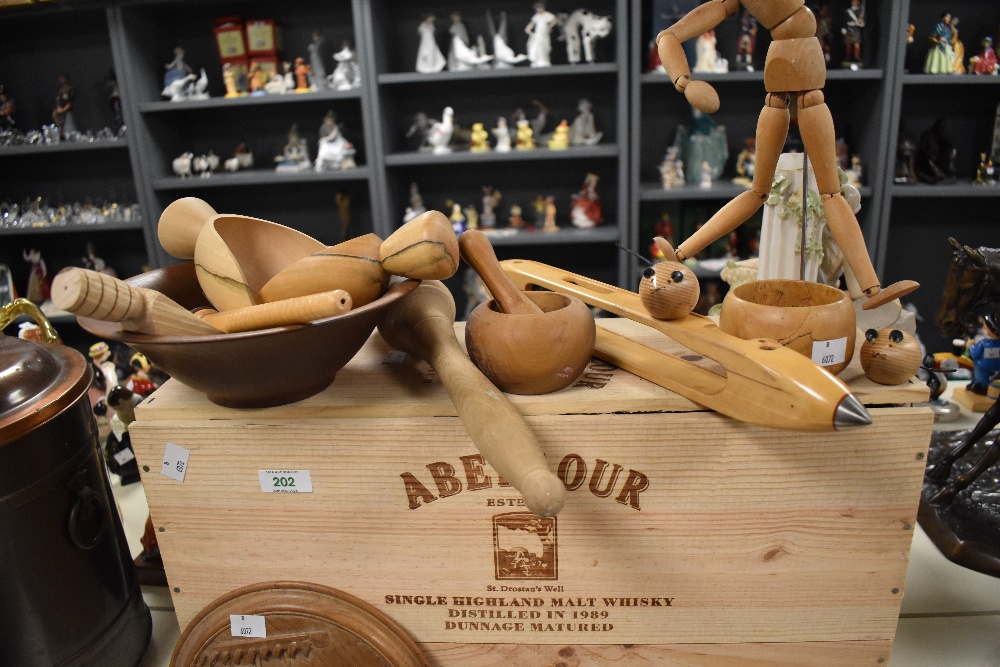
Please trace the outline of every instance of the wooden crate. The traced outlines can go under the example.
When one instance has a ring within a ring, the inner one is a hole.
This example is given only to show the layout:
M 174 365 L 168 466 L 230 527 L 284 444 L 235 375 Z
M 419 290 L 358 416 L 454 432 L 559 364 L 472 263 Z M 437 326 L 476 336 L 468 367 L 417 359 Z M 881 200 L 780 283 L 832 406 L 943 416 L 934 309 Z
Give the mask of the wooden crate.
M 292 406 L 245 411 L 221 408 L 173 380 L 141 405 L 131 431 L 180 626 L 220 594 L 254 582 L 299 579 L 338 588 L 378 606 L 414 635 L 435 665 L 731 665 L 742 664 L 876 665 L 888 659 L 897 620 L 932 420 L 931 411 L 905 404 L 926 399 L 927 389 L 917 384 L 881 388 L 850 367 L 841 375 L 870 408 L 874 425 L 838 433 L 805 433 L 755 427 L 706 411 L 682 397 L 595 359 L 577 386 L 551 395 L 511 398 L 530 422 L 552 464 L 570 488 L 564 510 L 553 519 L 536 518 L 525 511 L 518 494 L 483 463 L 431 368 L 409 358 L 398 364 L 377 332 L 327 391 Z M 262 493 L 259 470 L 310 470 L 312 493 Z M 158 474 L 168 442 L 191 450 L 183 483 Z M 644 328 L 627 320 L 601 320 L 601 325 L 641 337 Z

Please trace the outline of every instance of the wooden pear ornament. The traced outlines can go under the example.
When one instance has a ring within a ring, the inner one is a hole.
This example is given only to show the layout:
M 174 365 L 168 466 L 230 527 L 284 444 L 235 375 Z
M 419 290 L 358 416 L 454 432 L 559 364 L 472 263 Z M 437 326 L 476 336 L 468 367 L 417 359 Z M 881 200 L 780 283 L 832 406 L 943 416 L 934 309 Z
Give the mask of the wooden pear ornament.
M 405 224 L 390 235 L 380 246 L 378 256 L 383 268 L 390 274 L 421 280 L 444 280 L 454 275 L 459 265 L 459 253 L 458 240 L 451 221 L 439 211 L 430 210 L 419 215 Z
M 868 329 L 865 334 L 865 340 L 862 344 L 859 353 L 862 368 L 868 378 L 877 383 L 887 385 L 900 384 L 906 382 L 916 374 L 920 367 L 922 358 L 919 344 L 912 335 L 899 329 L 884 329 L 880 330 Z
M 158 227 L 158 235 L 165 248 L 180 258 L 193 258 L 199 284 L 209 301 L 220 311 L 258 304 L 257 293 L 268 280 L 287 266 L 324 248 L 323 244 L 296 230 L 262 219 L 230 214 L 216 214 L 210 205 L 196 198 L 184 198 L 171 203 L 161 214 Z
M 506 275 L 500 266 L 488 238 L 477 230 L 468 230 L 458 238 L 462 256 L 480 275 L 495 299 L 479 305 L 468 318 L 465 339 L 469 355 L 475 365 L 503 391 L 519 394 L 541 394 L 560 390 L 574 383 L 583 372 L 592 357 L 596 338 L 596 327 L 592 313 L 582 301 L 573 297 L 549 292 L 524 292 L 518 289 Z
M 506 480 L 520 492 L 529 511 L 542 516 L 553 516 L 559 512 L 565 501 L 565 487 L 560 479 L 550 471 L 538 441 L 523 417 L 504 395 L 472 364 L 463 351 L 454 333 L 455 303 L 448 289 L 439 281 L 424 281 L 406 298 L 394 303 L 378 327 L 379 332 L 390 345 L 427 361 L 437 372 L 473 442 L 490 465 Z

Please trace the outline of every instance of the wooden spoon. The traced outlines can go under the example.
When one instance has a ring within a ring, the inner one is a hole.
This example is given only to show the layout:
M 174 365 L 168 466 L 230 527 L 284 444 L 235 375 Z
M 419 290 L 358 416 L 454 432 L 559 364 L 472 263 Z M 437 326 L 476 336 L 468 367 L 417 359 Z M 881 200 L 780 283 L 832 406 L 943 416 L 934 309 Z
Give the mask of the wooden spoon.
M 559 478 L 549 470 L 538 442 L 524 418 L 510 402 L 467 358 L 454 334 L 455 303 L 448 289 L 439 281 L 424 281 L 406 298 L 395 303 L 388 311 L 378 329 L 385 340 L 394 347 L 426 360 L 437 372 L 473 442 L 489 464 L 521 493 L 529 510 L 541 516 L 553 516 L 559 512 L 565 501 L 565 487 Z
M 540 314 L 544 312 L 520 290 L 502 270 L 491 243 L 484 233 L 477 230 L 467 230 L 459 238 L 459 245 L 462 257 L 480 276 L 503 312 L 511 314 Z

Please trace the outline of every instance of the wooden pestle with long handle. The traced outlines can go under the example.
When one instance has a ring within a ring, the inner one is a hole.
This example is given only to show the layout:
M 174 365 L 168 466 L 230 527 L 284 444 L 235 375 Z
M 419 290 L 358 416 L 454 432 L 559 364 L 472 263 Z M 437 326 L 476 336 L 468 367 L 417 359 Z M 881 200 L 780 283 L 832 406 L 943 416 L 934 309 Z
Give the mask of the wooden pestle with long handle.
M 503 312 L 510 314 L 541 314 L 542 310 L 519 289 L 504 272 L 499 263 L 492 245 L 486 235 L 480 231 L 474 229 L 463 232 L 458 239 L 462 259 L 471 266 L 482 279 Z
M 378 328 L 381 335 L 393 347 L 412 354 L 430 363 L 441 379 L 470 437 L 489 464 L 506 480 L 520 492 L 529 510 L 541 516 L 553 516 L 559 512 L 565 501 L 565 485 L 548 467 L 538 442 L 524 418 L 502 392 L 498 389 L 476 368 L 463 351 L 454 333 L 455 303 L 448 289 L 439 281 L 425 281 L 406 298 L 399 301 L 388 311 Z
M 352 309 L 352 299 L 348 292 L 338 289 L 284 300 L 250 306 L 226 311 L 197 313 L 201 319 L 224 333 L 231 333 L 300 324 L 345 313 Z
M 157 335 L 192 335 L 217 334 L 221 332 L 164 295 L 154 290 L 136 287 L 110 276 L 82 268 L 71 268 L 61 271 L 53 280 L 51 298 L 57 307 L 84 317 L 106 321 L 120 322 L 125 330 Z

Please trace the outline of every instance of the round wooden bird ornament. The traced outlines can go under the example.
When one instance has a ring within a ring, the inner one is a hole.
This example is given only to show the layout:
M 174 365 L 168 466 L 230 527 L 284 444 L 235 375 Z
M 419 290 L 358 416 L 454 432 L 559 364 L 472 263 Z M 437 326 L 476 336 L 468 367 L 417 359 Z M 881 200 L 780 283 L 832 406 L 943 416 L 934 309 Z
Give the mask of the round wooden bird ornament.
M 869 328 L 864 335 L 866 339 L 862 344 L 860 351 L 862 368 L 869 379 L 880 384 L 891 385 L 904 383 L 916 374 L 921 364 L 921 354 L 920 345 L 912 335 L 899 329 L 885 329 L 878 331 Z
M 639 285 L 640 300 L 651 316 L 660 320 L 673 320 L 681 318 L 689 314 L 697 304 L 700 294 L 699 282 L 691 269 L 680 262 L 663 261 L 645 269 Z

